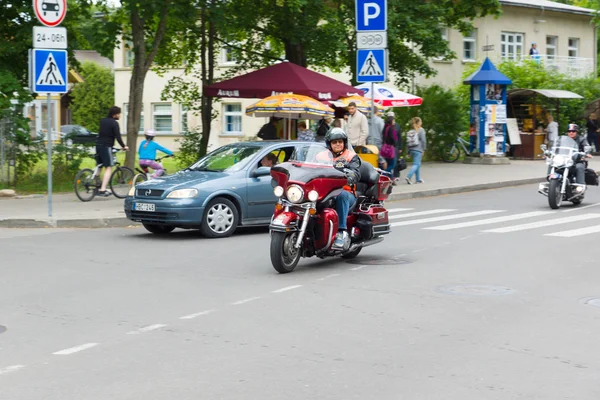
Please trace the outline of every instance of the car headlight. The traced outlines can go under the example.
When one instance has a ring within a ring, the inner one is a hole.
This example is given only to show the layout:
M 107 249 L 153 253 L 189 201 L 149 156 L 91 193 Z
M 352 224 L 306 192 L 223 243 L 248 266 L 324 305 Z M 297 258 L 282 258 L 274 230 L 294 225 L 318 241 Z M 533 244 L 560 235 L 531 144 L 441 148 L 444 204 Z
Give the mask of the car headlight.
M 298 203 L 302 201 L 304 193 L 303 189 L 296 185 L 291 185 L 287 190 L 286 195 L 289 201 L 293 203 Z
M 276 197 L 280 197 L 284 194 L 284 190 L 283 187 L 279 186 L 276 186 L 274 189 L 274 193 Z
M 319 196 L 318 192 L 314 190 L 311 190 L 308 194 L 308 199 L 313 202 L 317 201 Z
M 198 194 L 198 190 L 196 189 L 180 189 L 172 192 L 168 194 L 167 198 L 180 198 L 178 199 L 187 198 L 192 198 L 197 196 Z

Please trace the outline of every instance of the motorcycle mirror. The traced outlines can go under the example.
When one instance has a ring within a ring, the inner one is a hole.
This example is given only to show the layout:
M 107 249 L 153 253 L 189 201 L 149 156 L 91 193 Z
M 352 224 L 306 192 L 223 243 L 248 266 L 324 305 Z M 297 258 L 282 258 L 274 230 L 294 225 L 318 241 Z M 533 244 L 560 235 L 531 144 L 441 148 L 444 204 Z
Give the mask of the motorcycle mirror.
M 541 151 L 546 151 L 547 149 L 547 148 L 546 144 L 543 144 L 539 147 L 543 150 Z

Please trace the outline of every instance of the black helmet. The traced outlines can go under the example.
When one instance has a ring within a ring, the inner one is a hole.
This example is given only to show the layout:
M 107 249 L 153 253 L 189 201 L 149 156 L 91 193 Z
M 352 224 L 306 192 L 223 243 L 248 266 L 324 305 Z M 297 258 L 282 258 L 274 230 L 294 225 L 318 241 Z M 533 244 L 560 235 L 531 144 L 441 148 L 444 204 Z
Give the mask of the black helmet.
M 332 150 L 331 145 L 331 141 L 333 140 L 337 140 L 342 139 L 344 143 L 344 149 L 348 149 L 348 137 L 346 133 L 345 133 L 343 129 L 336 127 L 328 131 L 328 132 L 325 137 L 325 142 L 328 149 Z

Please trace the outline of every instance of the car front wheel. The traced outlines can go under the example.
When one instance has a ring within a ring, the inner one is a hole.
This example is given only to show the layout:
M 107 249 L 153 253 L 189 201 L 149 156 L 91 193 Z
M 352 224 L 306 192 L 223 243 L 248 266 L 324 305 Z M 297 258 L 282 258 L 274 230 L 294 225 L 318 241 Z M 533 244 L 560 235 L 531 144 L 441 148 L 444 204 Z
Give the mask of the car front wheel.
M 219 238 L 231 236 L 237 228 L 238 222 L 238 211 L 236 206 L 230 200 L 220 197 L 212 200 L 208 205 L 204 213 L 200 229 L 201 233 L 205 236 L 211 238 Z

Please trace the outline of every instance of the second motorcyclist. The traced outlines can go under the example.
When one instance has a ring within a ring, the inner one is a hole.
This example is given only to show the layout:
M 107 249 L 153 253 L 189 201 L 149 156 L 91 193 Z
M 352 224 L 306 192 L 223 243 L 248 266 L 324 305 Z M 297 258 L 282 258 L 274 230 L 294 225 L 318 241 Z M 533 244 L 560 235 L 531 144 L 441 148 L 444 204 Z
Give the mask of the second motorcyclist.
M 336 197 L 336 209 L 339 221 L 338 230 L 332 248 L 339 250 L 343 250 L 349 236 L 348 235 L 346 222 L 350 207 L 356 202 L 355 187 L 360 179 L 360 171 L 361 161 L 357 154 L 349 148 L 347 134 L 340 128 L 333 128 L 325 135 L 325 142 L 330 153 L 328 156 L 333 158 L 333 166 L 344 173 L 348 180 L 348 185 L 344 186 L 344 190 Z
M 568 125 L 567 135 L 577 143 L 578 147 L 578 151 L 584 152 L 589 145 L 585 137 L 578 135 L 579 129 L 577 124 L 572 123 Z M 579 155 L 573 167 L 575 172 L 576 179 L 576 183 L 584 185 L 585 183 L 585 170 L 586 166 L 584 162 L 586 158 L 590 158 L 592 157 L 589 153 L 584 156 Z M 547 173 L 550 174 L 550 166 Z

